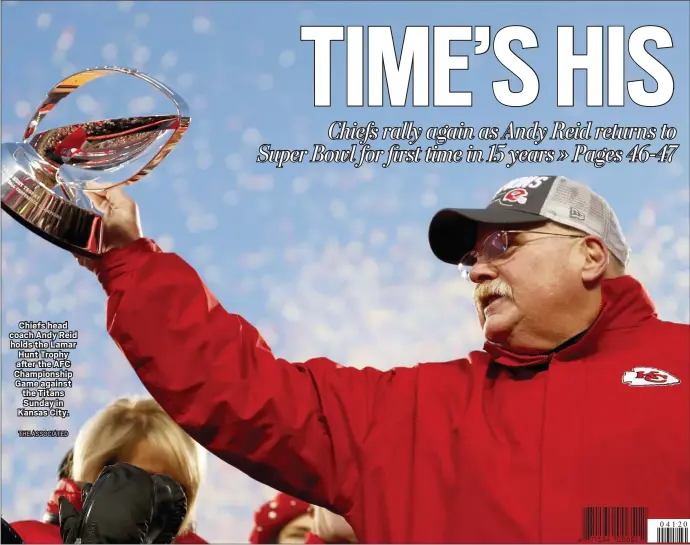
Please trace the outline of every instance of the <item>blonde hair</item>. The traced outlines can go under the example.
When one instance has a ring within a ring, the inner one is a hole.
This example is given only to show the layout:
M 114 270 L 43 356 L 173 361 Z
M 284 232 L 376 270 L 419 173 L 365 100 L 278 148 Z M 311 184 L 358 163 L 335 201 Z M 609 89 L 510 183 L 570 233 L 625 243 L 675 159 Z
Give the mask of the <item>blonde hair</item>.
M 173 421 L 153 398 L 120 398 L 106 407 L 89 420 L 80 430 L 75 443 L 73 456 L 72 477 L 77 483 L 94 482 L 104 467 L 119 461 L 126 462 L 129 455 L 138 445 L 144 442 L 153 447 L 167 469 L 166 473 L 179 482 L 186 492 L 188 504 L 187 515 L 178 534 L 184 533 L 191 530 L 191 516 L 204 473 L 205 451 Z

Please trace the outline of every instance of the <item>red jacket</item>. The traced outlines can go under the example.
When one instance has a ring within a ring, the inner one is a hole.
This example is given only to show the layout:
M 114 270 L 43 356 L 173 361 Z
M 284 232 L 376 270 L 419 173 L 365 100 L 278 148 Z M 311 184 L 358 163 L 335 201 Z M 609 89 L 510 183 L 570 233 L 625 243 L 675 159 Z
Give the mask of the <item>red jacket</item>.
M 593 535 L 628 534 L 644 534 L 644 518 L 690 518 L 690 327 L 658 320 L 653 306 L 641 285 L 629 276 L 604 282 L 601 316 L 580 340 L 551 355 L 517 356 L 489 344 L 467 358 L 387 371 L 339 367 L 323 357 L 294 365 L 274 356 L 256 329 L 238 315 L 226 312 L 197 275 L 178 255 L 162 252 L 150 241 L 142 239 L 125 248 L 107 253 L 100 263 L 99 277 L 108 295 L 107 328 L 150 393 L 185 430 L 217 456 L 261 482 L 345 516 L 361 542 L 474 543 L 524 542 L 571 543 Z M 643 367 L 659 367 L 659 374 L 641 372 L 634 383 L 650 383 L 648 387 L 634 387 L 623 382 Z M 659 386 L 662 375 L 681 380 L 679 384 Z M 590 508 L 638 507 L 642 510 L 586 510 Z

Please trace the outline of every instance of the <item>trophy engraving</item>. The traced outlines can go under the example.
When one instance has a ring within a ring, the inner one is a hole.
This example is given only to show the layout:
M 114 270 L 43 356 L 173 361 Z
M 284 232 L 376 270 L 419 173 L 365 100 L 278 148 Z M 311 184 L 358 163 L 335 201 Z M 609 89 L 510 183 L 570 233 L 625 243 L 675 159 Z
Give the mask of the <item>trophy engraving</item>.
M 97 190 L 134 183 L 145 176 L 162 161 L 183 136 L 191 120 L 186 102 L 161 82 L 135 70 L 116 67 L 105 67 L 85 70 L 62 80 L 48 94 L 28 124 L 22 143 L 2 143 L 2 171 L 1 204 L 3 210 L 23 226 L 59 247 L 85 257 L 96 258 L 103 254 L 102 217 L 93 207 L 87 193 L 95 189 L 89 182 L 99 181 Z M 58 102 L 89 81 L 115 73 L 130 75 L 145 81 L 164 94 L 175 106 L 177 114 L 130 117 L 85 122 L 37 132 L 41 122 Z M 152 152 L 156 153 L 136 172 L 122 181 L 102 183 L 102 172 L 108 176 Z

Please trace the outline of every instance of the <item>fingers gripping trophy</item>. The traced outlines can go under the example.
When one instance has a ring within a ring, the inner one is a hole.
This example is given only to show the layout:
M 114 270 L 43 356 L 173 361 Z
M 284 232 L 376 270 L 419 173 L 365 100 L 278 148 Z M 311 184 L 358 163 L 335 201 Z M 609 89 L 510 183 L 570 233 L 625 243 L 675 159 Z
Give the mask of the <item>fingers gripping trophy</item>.
M 182 138 L 191 120 L 186 103 L 181 97 L 162 83 L 136 70 L 116 67 L 104 67 L 85 70 L 64 79 L 51 90 L 32 118 L 25 132 L 23 142 L 2 144 L 1 208 L 26 228 L 50 242 L 83 258 L 97 259 L 114 244 L 105 238 L 103 215 L 110 203 L 105 190 L 128 185 L 141 179 L 160 163 Z M 41 123 L 58 102 L 86 83 L 112 74 L 124 74 L 141 79 L 165 95 L 176 108 L 177 114 L 130 117 L 93 121 L 38 131 Z M 115 172 L 143 158 L 148 158 L 140 169 L 124 180 L 103 179 L 117 176 Z M 108 236 L 118 235 L 109 231 Z

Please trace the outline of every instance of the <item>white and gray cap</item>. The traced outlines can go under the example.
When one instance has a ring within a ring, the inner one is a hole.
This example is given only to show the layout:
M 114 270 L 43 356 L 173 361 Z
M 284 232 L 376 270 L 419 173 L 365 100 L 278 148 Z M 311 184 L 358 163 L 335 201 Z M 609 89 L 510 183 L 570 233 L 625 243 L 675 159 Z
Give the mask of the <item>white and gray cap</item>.
M 436 213 L 431 222 L 429 230 L 429 240 L 432 251 L 442 261 L 457 265 L 465 254 L 473 249 L 476 243 L 477 229 L 478 224 L 517 225 L 536 224 L 550 221 L 577 229 L 600 238 L 611 253 L 627 266 L 630 251 L 615 213 L 605 199 L 580 182 L 573 181 L 562 176 L 531 176 L 515 179 L 502 186 L 495 194 L 488 206 L 482 209 L 458 209 L 446 208 Z

